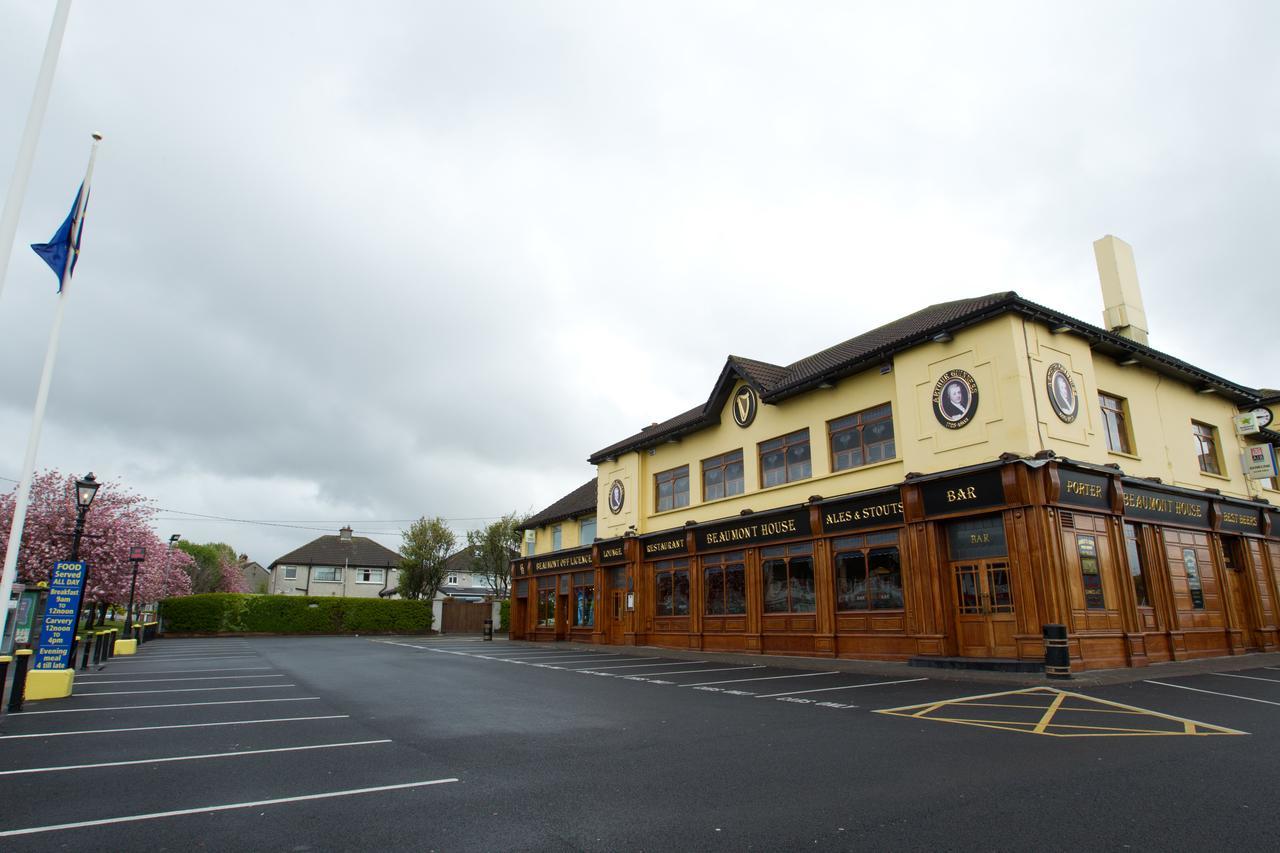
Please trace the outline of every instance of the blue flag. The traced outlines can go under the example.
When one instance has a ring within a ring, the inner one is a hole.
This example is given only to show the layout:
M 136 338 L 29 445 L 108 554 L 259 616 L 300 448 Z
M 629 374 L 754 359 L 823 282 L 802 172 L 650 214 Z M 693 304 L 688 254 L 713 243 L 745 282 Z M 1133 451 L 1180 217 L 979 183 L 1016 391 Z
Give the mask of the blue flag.
M 59 293 L 62 289 L 64 269 L 69 277 L 73 274 L 80 249 L 80 240 L 83 230 L 83 217 L 88 205 L 86 197 L 85 210 L 81 212 L 81 224 L 73 236 L 74 221 L 80 198 L 85 186 L 81 184 L 69 215 L 49 242 L 41 244 L 31 244 L 31 248 L 50 266 L 59 280 Z M 69 268 L 67 264 L 68 255 L 71 259 Z

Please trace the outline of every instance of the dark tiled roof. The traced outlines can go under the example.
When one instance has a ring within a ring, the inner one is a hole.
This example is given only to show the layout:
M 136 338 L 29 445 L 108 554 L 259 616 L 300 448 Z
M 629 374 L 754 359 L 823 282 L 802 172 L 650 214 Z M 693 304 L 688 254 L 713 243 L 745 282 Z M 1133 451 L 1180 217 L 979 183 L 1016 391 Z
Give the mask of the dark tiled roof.
M 597 479 L 593 478 L 541 511 L 526 519 L 519 529 L 524 530 L 533 529 L 557 521 L 595 511 L 597 503 Z
M 1260 388 L 1257 392 L 1261 399 L 1259 402 L 1264 405 L 1272 404 L 1280 401 L 1280 390 L 1267 388 Z
M 366 537 L 352 536 L 348 541 L 337 535 L 326 535 L 319 538 L 273 561 L 271 568 L 279 564 L 298 565 L 328 565 L 377 568 L 398 567 L 401 559 L 400 554 Z
M 1096 351 L 1118 357 L 1132 357 L 1145 366 L 1195 384 L 1210 386 L 1238 404 L 1256 403 L 1264 393 L 1230 382 L 1149 347 L 1021 298 L 1016 292 L 1008 291 L 932 305 L 783 367 L 731 355 L 706 403 L 595 452 L 589 460 L 593 465 L 614 456 L 652 446 L 716 424 L 728 394 L 738 377 L 755 387 L 764 403 L 777 403 L 827 382 L 836 380 L 888 361 L 894 354 L 925 342 L 943 330 L 952 332 L 1008 312 L 1064 327 L 1089 339 Z

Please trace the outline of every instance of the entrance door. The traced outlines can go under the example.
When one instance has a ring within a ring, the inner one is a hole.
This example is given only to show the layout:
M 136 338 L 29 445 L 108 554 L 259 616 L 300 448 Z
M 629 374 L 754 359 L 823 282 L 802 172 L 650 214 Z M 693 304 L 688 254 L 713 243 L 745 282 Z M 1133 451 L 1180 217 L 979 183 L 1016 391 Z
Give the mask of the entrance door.
M 1011 573 L 1007 560 L 982 560 L 951 565 L 955 583 L 957 633 L 959 652 L 962 656 L 975 657 L 1013 658 L 1018 655 L 1015 640 L 1015 612 L 1011 586 Z
M 1251 585 L 1240 539 L 1235 537 L 1223 537 L 1223 552 L 1226 570 L 1223 574 L 1226 582 L 1232 621 L 1241 631 L 1241 639 L 1246 650 L 1260 650 L 1258 634 L 1249 601 L 1247 586 Z
M 611 605 L 609 613 L 609 644 L 622 644 L 624 639 L 625 591 L 620 589 L 613 589 L 611 593 Z

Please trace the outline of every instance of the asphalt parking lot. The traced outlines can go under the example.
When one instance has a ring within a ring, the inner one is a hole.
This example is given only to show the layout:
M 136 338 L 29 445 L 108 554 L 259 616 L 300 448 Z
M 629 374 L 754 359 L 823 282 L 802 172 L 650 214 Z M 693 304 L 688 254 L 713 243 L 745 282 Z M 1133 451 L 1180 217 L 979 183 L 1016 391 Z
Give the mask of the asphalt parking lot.
M 970 682 L 905 668 L 851 672 L 771 658 L 742 661 L 641 649 L 553 647 L 466 638 L 259 638 L 161 641 L 79 678 L 72 699 L 35 703 L 0 722 L 0 850 L 428 850 L 979 849 L 1172 849 L 1271 848 L 1280 831 L 1273 793 L 1280 779 L 1280 668 L 1264 663 L 1239 671 L 1165 675 L 1155 666 L 1128 683 L 1094 685 Z

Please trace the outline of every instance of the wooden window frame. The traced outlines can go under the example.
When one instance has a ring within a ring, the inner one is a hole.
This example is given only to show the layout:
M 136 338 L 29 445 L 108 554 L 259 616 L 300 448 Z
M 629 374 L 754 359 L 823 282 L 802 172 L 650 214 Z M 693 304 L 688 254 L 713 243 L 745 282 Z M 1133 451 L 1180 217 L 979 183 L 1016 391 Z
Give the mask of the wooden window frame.
M 557 598 L 557 586 L 546 587 L 540 582 L 537 586 L 537 609 L 536 614 L 537 618 L 536 625 L 540 628 L 554 628 L 556 620 Z M 544 620 L 543 603 L 546 599 L 550 601 L 550 616 Z
M 652 563 L 653 588 L 654 592 L 654 615 L 658 618 L 686 618 L 690 615 L 692 608 L 690 578 L 691 561 L 687 558 Z M 671 612 L 662 612 L 659 608 L 658 590 L 660 585 L 660 575 L 671 575 L 672 593 L 672 599 Z M 684 613 L 676 612 L 675 582 L 678 575 L 683 575 L 686 592 Z
M 1109 451 L 1132 455 L 1134 444 L 1129 427 L 1129 421 L 1127 399 L 1099 390 L 1098 395 L 1105 443 Z M 1120 446 L 1113 446 L 1112 423 L 1108 418 L 1109 413 L 1114 421 L 1116 437 Z M 1113 403 L 1114 407 L 1107 404 Z
M 596 605 L 594 573 L 583 572 L 573 575 L 570 591 L 570 617 L 571 627 L 578 628 L 595 628 Z M 576 604 L 579 590 L 588 590 L 590 606 L 589 611 L 591 621 L 584 623 L 578 623 Z M 589 576 L 585 579 L 581 575 Z
M 883 612 L 905 612 L 905 586 L 902 579 L 902 550 L 897 531 L 837 538 L 832 543 L 832 583 L 838 583 L 839 573 L 839 560 L 842 555 L 860 553 L 863 559 L 864 599 L 865 607 L 843 608 L 838 585 L 833 592 L 837 612 L 859 614 Z M 879 607 L 874 605 L 871 593 L 871 553 L 884 550 L 896 550 L 898 566 L 898 592 L 904 601 L 896 607 Z
M 743 450 L 739 448 L 701 461 L 702 498 L 703 502 L 741 495 L 745 493 L 745 467 Z M 709 497 L 707 493 L 707 473 L 719 470 L 724 494 L 718 497 Z M 742 469 L 742 476 L 738 479 L 739 489 L 733 493 L 729 491 L 729 480 L 727 474 L 728 466 L 736 462 Z
M 1203 422 L 1191 420 L 1193 437 L 1196 447 L 1198 465 L 1201 472 L 1218 476 L 1223 476 L 1223 466 L 1220 451 L 1220 441 L 1217 427 Z M 1206 458 L 1211 458 L 1212 467 L 1206 467 Z
M 757 443 L 760 488 L 770 488 L 812 478 L 812 454 L 809 427 L 798 430 Z M 790 465 L 787 460 L 790 449 L 804 445 L 809 450 L 808 473 L 793 479 L 790 475 Z M 766 484 L 766 472 L 764 464 L 765 454 L 780 451 L 784 461 L 782 468 L 783 478 L 779 483 Z M 777 446 L 770 446 L 778 442 Z
M 745 615 L 747 610 L 746 575 L 745 551 L 737 551 L 710 555 L 702 558 L 703 584 L 703 614 L 710 617 L 729 617 Z M 728 610 L 728 586 L 725 580 L 728 570 L 736 567 L 742 578 L 742 609 L 734 611 Z M 721 575 L 720 589 L 722 593 L 720 604 L 722 609 L 716 613 L 710 610 L 711 601 L 707 593 L 711 584 L 707 581 L 708 574 L 717 572 Z
M 690 499 L 689 488 L 689 464 L 654 473 L 654 484 L 655 512 L 664 512 L 689 506 Z M 672 505 L 667 507 L 662 506 L 661 488 L 662 484 L 668 481 L 672 482 Z M 681 493 L 677 489 L 677 485 L 682 478 L 684 482 L 683 503 L 679 500 Z
M 891 401 L 869 408 L 827 421 L 828 442 L 832 472 L 850 470 L 891 460 L 896 458 L 896 431 L 889 440 L 890 452 L 881 458 L 868 462 L 868 446 L 864 438 L 864 431 L 866 427 L 887 421 L 893 433 L 893 417 Z M 840 465 L 838 453 L 835 446 L 837 436 L 857 431 L 859 441 L 858 446 L 863 461 L 855 464 Z M 868 419 L 866 415 L 883 412 L 883 415 Z
M 761 584 L 767 584 L 768 580 L 767 563 L 779 559 L 785 564 L 787 576 L 787 610 L 767 610 L 768 598 L 763 599 L 765 616 L 782 615 L 808 615 L 816 613 L 817 593 L 817 579 L 815 551 L 811 543 L 800 543 L 792 545 L 769 546 L 760 550 L 759 555 Z M 794 583 L 792 575 L 792 561 L 799 558 L 808 559 L 813 589 L 813 608 L 806 610 L 796 610 L 793 595 Z

